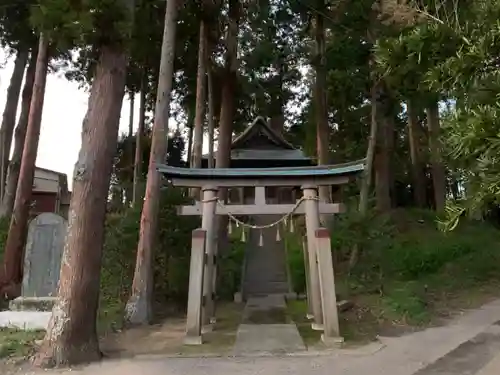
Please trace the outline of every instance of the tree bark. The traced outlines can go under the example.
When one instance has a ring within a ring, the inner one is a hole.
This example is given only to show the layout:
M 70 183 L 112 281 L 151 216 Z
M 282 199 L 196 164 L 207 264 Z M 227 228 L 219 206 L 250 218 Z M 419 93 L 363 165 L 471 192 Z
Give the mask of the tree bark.
M 175 39 L 178 8 L 183 1 L 167 0 L 165 16 L 163 39 L 161 51 L 160 72 L 155 110 L 155 115 L 152 134 L 152 141 L 147 180 L 145 197 L 141 219 L 136 265 L 132 288 L 132 293 L 126 307 L 126 320 L 132 324 L 146 324 L 150 322 L 151 318 L 152 280 L 152 265 L 154 241 L 157 233 L 158 203 L 160 196 L 160 188 L 161 182 L 160 175 L 156 170 L 157 165 L 165 162 L 167 151 L 168 122 L 170 113 L 170 101 L 172 88 L 175 47 Z
M 369 206 L 369 195 L 373 177 L 374 163 L 377 140 L 378 132 L 377 107 L 376 94 L 376 85 L 373 86 L 371 94 L 371 117 L 370 134 L 368 140 L 368 144 L 365 169 L 360 190 L 359 211 L 363 216 L 367 214 Z
M 26 50 L 19 50 L 16 57 L 13 71 L 8 89 L 1 127 L 0 128 L 0 173 L 1 171 L 0 180 L 0 198 L 3 198 L 5 191 L 5 185 L 8 165 L 17 112 L 22 83 L 25 69 L 29 55 L 29 50 L 25 49 Z
M 206 75 L 207 67 L 206 60 L 207 50 L 206 24 L 202 19 L 200 22 L 198 60 L 197 82 L 196 93 L 196 105 L 194 125 L 193 148 L 193 168 L 201 168 L 202 162 L 203 140 L 203 126 L 205 121 L 206 105 L 206 86 L 207 80 Z
M 22 282 L 24 247 L 31 200 L 33 183 L 42 117 L 46 82 L 49 56 L 48 55 L 48 40 L 41 34 L 39 42 L 35 78 L 26 134 L 18 184 L 16 191 L 16 196 L 7 239 L 5 247 L 3 273 L 0 280 L 0 291 L 4 294 L 5 290 Z
M 68 232 L 62 258 L 61 271 L 57 302 L 54 307 L 45 338 L 35 361 L 36 365 L 44 367 L 56 367 L 84 363 L 100 359 L 101 355 L 99 348 L 96 324 L 99 296 L 100 276 L 104 235 L 104 226 L 112 167 L 117 145 L 120 117 L 125 88 L 128 57 L 125 49 L 102 46 L 90 93 L 87 112 L 82 125 L 82 144 L 74 170 L 73 181 L 73 189 L 69 211 Z
M 391 146 L 393 145 L 394 129 L 394 125 L 390 111 L 391 99 L 387 97 L 386 89 L 384 84 L 380 83 L 376 101 L 377 109 L 377 121 L 379 122 L 376 146 L 375 159 L 375 181 L 376 207 L 379 212 L 387 212 L 392 208 L 391 191 L 392 180 L 391 165 Z
M 429 133 L 429 143 L 431 162 L 432 177 L 434 194 L 435 207 L 437 212 L 443 212 L 445 207 L 446 197 L 446 181 L 445 168 L 442 162 L 441 153 L 440 126 L 438 102 L 436 101 L 426 109 Z
M 230 149 L 232 137 L 234 113 L 235 111 L 235 90 L 237 77 L 238 63 L 237 59 L 238 41 L 238 28 L 240 13 L 239 9 L 240 5 L 238 0 L 229 0 L 229 21 L 226 42 L 225 71 L 225 77 L 222 90 L 222 102 L 219 120 L 219 126 L 218 145 L 216 159 L 216 168 L 228 168 L 230 164 Z
M 146 103 L 146 94 L 147 78 L 146 74 L 144 74 L 141 81 L 140 105 L 139 112 L 139 116 L 138 129 L 136 135 L 135 155 L 134 160 L 133 196 L 132 203 L 133 206 L 137 205 L 140 199 L 140 182 L 142 179 L 142 139 L 144 135 L 145 127 Z
M 209 65 L 208 70 L 208 119 L 208 168 L 215 168 L 214 149 L 215 125 L 216 120 L 215 115 L 215 103 L 214 92 L 213 73 L 212 68 L 211 59 L 209 56 L 207 59 Z
M 280 55 L 275 67 L 277 74 L 276 79 L 277 83 L 275 88 L 276 92 L 273 96 L 271 103 L 271 113 L 270 126 L 275 132 L 279 134 L 283 134 L 285 122 L 284 108 L 283 97 L 283 78 L 285 74 L 286 70 L 283 60 L 284 56 Z
M 329 140 L 329 135 L 328 113 L 326 105 L 326 77 L 325 34 L 324 17 L 322 13 L 316 12 L 316 19 L 315 37 L 316 41 L 316 78 L 315 82 L 316 116 L 317 153 L 319 165 L 324 165 L 330 163 Z M 327 186 L 320 186 L 319 191 L 320 199 L 325 202 L 331 202 L 331 188 Z M 320 9 L 325 9 L 324 1 L 321 0 Z M 322 222 L 325 222 L 324 217 Z
M 235 108 L 235 91 L 237 78 L 238 62 L 237 58 L 238 44 L 238 32 L 240 13 L 240 4 L 238 0 L 229 0 L 229 20 L 226 38 L 225 73 L 221 96 L 221 105 L 219 119 L 218 144 L 217 148 L 215 166 L 217 168 L 230 168 L 231 146 Z M 228 242 L 227 230 L 228 218 L 225 216 L 218 216 L 218 253 L 221 254 L 225 252 L 228 247 Z M 227 197 L 227 189 L 220 188 L 218 194 L 220 201 L 226 201 Z
M 133 125 L 134 121 L 135 103 L 135 93 L 131 92 L 129 94 L 130 111 L 129 118 L 129 131 L 128 136 L 131 137 L 133 136 Z M 131 156 L 133 157 L 134 155 L 132 154 Z
M 38 51 L 38 46 L 35 46 L 32 50 L 29 64 L 26 73 L 25 81 L 22 93 L 22 97 L 21 110 L 18 123 L 15 129 L 14 140 L 14 148 L 12 158 L 8 166 L 8 170 L 5 191 L 0 209 L 0 218 L 10 217 L 12 214 L 19 177 L 24 145 L 27 129 L 34 82 Z
M 424 208 L 426 205 L 426 184 L 423 172 L 421 153 L 420 138 L 417 113 L 416 112 L 415 105 L 411 99 L 407 103 L 408 129 L 408 133 L 410 153 L 412 173 L 413 183 L 413 193 L 415 202 L 418 207 Z
M 369 196 L 373 178 L 375 156 L 377 140 L 379 133 L 378 127 L 377 94 L 378 89 L 376 84 L 374 84 L 371 91 L 371 117 L 370 132 L 368 140 L 368 146 L 366 156 L 366 162 L 363 177 L 361 181 L 360 196 L 358 210 L 361 216 L 364 217 L 367 215 L 369 207 Z M 351 252 L 349 262 L 349 270 L 351 270 L 358 262 L 361 250 L 358 244 L 356 243 Z
M 134 145 L 132 141 L 135 110 L 135 93 L 130 91 L 129 96 L 129 101 L 130 109 L 129 118 L 128 147 L 127 166 L 127 171 L 130 171 L 132 168 L 132 163 L 135 159 L 135 152 Z M 131 206 L 133 199 L 133 192 L 134 176 L 132 170 L 131 180 L 127 181 L 127 185 L 124 187 L 125 192 L 125 196 L 127 207 Z M 128 162 L 130 162 L 130 170 L 129 167 Z
M 193 166 L 193 147 L 194 131 L 194 127 L 191 123 L 188 132 L 188 137 L 187 156 L 188 166 L 191 167 Z

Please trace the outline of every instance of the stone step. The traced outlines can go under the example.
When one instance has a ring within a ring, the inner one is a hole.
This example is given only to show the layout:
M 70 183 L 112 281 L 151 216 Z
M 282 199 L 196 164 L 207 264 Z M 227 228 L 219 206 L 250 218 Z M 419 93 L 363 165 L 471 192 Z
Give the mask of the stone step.
M 288 292 L 288 284 L 285 282 L 279 282 L 275 283 L 270 283 L 258 285 L 254 284 L 249 284 L 245 285 L 244 289 L 246 294 L 271 294 L 275 293 L 279 294 Z

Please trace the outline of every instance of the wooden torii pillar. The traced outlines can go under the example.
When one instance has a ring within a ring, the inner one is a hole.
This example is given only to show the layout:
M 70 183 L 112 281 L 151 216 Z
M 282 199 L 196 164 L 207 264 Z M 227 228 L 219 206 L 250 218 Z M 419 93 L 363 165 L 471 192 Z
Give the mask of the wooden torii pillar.
M 318 187 L 345 184 L 364 170 L 364 160 L 348 164 L 290 168 L 206 169 L 182 168 L 158 165 L 157 169 L 172 185 L 203 189 L 202 201 L 190 206 L 182 206 L 178 208 L 179 215 L 198 215 L 202 217 L 202 228 L 194 231 L 192 244 L 186 337 L 185 344 L 202 344 L 202 333 L 211 329 L 210 325 L 214 310 L 213 276 L 215 272 L 215 215 L 287 215 L 295 209 L 294 214 L 305 214 L 307 234 L 308 286 L 308 300 L 313 317 L 312 329 L 323 331 L 322 340 L 327 343 L 336 342 L 340 338 L 332 257 L 328 231 L 320 227 L 319 214 L 343 213 L 343 204 L 319 202 Z M 283 187 L 301 186 L 303 193 L 303 199 L 298 206 L 291 204 L 265 204 L 265 190 L 266 186 Z M 256 187 L 255 204 L 224 205 L 217 201 L 217 188 L 228 188 Z

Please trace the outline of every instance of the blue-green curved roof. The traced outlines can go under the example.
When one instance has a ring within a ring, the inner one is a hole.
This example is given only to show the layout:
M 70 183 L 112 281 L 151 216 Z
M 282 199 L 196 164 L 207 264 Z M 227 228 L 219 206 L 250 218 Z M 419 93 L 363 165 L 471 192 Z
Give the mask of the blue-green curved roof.
M 208 169 L 204 168 L 183 168 L 170 166 L 162 164 L 157 164 L 156 169 L 167 178 L 213 179 L 265 178 L 266 177 L 308 177 L 331 176 L 354 176 L 365 170 L 365 159 L 357 161 L 343 164 L 331 165 L 325 165 L 305 167 L 289 167 L 267 168 L 212 168 Z

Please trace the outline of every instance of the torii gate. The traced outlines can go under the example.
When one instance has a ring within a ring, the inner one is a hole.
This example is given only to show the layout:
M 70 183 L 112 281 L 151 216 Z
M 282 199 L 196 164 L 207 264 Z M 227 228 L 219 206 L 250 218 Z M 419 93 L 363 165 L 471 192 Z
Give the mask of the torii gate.
M 184 168 L 158 165 L 157 170 L 174 186 L 202 189 L 202 201 L 190 206 L 179 206 L 179 214 L 184 215 L 202 215 L 201 228 L 193 231 L 191 254 L 187 319 L 185 343 L 192 345 L 203 344 L 202 334 L 210 329 L 214 319 L 214 291 L 216 268 L 216 230 L 214 225 L 216 215 L 280 215 L 305 214 L 307 238 L 307 255 L 306 276 L 308 283 L 308 305 L 313 318 L 312 329 L 323 331 L 322 340 L 326 343 L 338 342 L 340 338 L 337 306 L 329 230 L 320 227 L 320 214 L 336 214 L 344 211 L 343 204 L 319 202 L 318 186 L 345 185 L 365 169 L 365 162 L 364 160 L 345 164 L 287 168 L 224 168 L 218 169 Z M 232 187 L 255 187 L 255 203 L 250 204 L 225 205 L 217 199 L 218 188 L 229 188 Z M 266 204 L 265 187 L 294 187 L 300 185 L 304 196 L 295 204 Z

